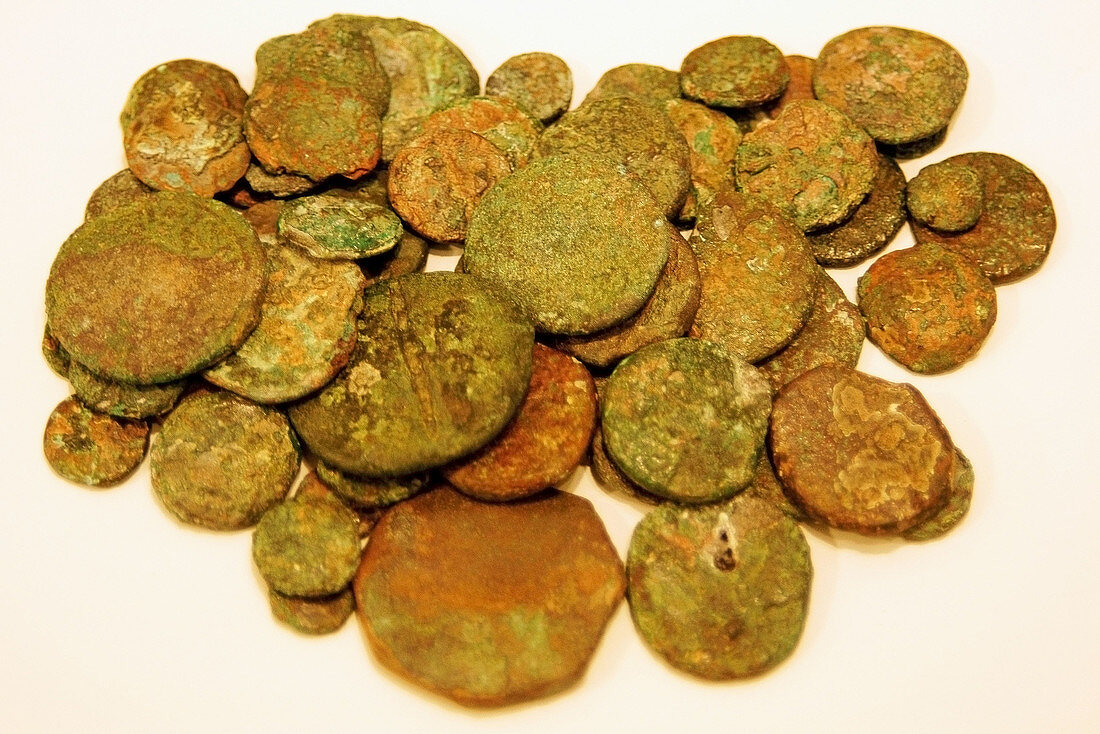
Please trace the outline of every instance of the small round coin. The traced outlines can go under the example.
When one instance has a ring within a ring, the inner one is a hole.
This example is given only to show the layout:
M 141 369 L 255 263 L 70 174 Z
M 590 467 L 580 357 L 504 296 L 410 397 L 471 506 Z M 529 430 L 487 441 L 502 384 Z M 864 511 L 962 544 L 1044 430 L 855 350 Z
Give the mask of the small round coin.
M 261 518 L 252 535 L 252 557 L 261 575 L 274 591 L 290 596 L 321 597 L 336 594 L 347 587 L 355 573 L 360 557 L 358 518 L 339 502 L 302 498 L 282 502 L 270 508 Z
M 935 374 L 955 368 L 977 353 L 996 320 L 997 304 L 994 286 L 975 264 L 966 258 L 936 244 L 929 243 L 886 254 L 874 262 L 858 282 L 859 307 L 866 319 L 869 338 L 890 357 L 913 372 Z
M 298 198 L 289 203 L 279 216 L 277 230 L 282 239 L 304 249 L 313 257 L 332 260 L 352 260 L 384 253 L 396 246 L 403 232 L 401 222 L 393 212 L 386 208 L 362 199 L 326 194 Z
M 771 391 L 765 379 L 755 368 L 710 342 L 686 338 L 663 341 L 643 348 L 618 364 L 601 395 L 601 427 L 605 446 L 610 457 L 631 480 L 653 494 L 684 503 L 713 502 L 730 496 L 750 483 L 763 449 L 771 403 Z
M 598 515 L 586 499 L 554 490 L 517 503 L 482 503 L 445 488 L 420 495 L 389 510 L 374 528 L 354 583 L 357 610 L 371 650 L 386 667 L 415 684 L 467 706 L 486 707 L 513 704 L 553 694 L 575 684 L 583 674 L 609 618 L 622 597 L 625 584 L 623 566 Z
M 339 630 L 354 611 L 354 597 L 349 587 L 336 594 L 324 597 L 295 597 L 282 594 L 269 588 L 269 603 L 273 616 L 282 623 L 303 634 L 316 635 L 329 634 Z
M 947 496 L 953 467 L 954 447 L 943 425 L 920 393 L 910 385 L 890 382 L 832 363 L 815 368 L 792 381 L 779 392 L 772 411 L 770 440 L 774 467 L 788 494 L 810 517 L 833 527 L 869 535 L 899 534 L 925 520 Z
M 970 461 L 956 447 L 954 469 L 948 497 L 940 509 L 926 520 L 902 533 L 904 538 L 911 541 L 922 541 L 931 540 L 942 536 L 958 525 L 966 515 L 971 505 L 975 478 L 974 470 Z
M 511 100 L 502 97 L 478 96 L 457 101 L 449 107 L 434 113 L 423 120 L 421 127 L 422 135 L 443 129 L 464 130 L 482 136 L 505 154 L 512 168 L 517 168 L 527 164 L 531 157 L 535 143 L 542 131 L 542 125 Z
M 778 207 L 804 231 L 816 230 L 841 222 L 851 214 L 871 190 L 878 167 L 879 156 L 871 138 L 843 114 L 830 106 L 814 100 L 800 100 L 788 104 L 776 119 L 760 126 L 745 136 L 736 156 L 735 173 L 738 189 L 759 195 Z
M 972 228 L 980 218 L 983 206 L 983 184 L 979 175 L 973 168 L 947 161 L 923 168 L 907 185 L 907 208 L 913 219 L 931 229 L 941 232 L 961 232 Z
M 163 506 L 173 515 L 185 523 L 216 530 L 237 530 L 253 525 L 265 511 L 286 496 L 298 471 L 300 460 L 299 445 L 284 414 L 274 409 L 260 406 L 228 392 L 195 392 L 183 400 L 165 420 L 151 450 L 151 476 L 153 489 Z
M 74 396 L 62 401 L 51 414 L 47 422 L 43 442 L 44 453 L 48 463 L 57 474 L 73 482 L 92 487 L 107 487 L 122 481 L 139 466 L 145 455 L 150 427 L 143 421 L 122 420 L 103 414 L 94 412 L 80 403 Z
M 801 636 L 808 607 L 812 570 L 808 544 L 797 525 L 771 505 L 758 499 L 741 495 L 729 502 L 699 507 L 661 506 L 647 514 L 633 532 L 627 559 L 628 599 L 635 626 L 645 643 L 674 667 L 704 679 L 727 680 L 755 676 L 776 666 L 791 654 Z
M 751 36 L 729 36 L 709 42 L 689 53 L 683 61 L 680 72 L 681 88 L 685 97 L 697 100 L 709 106 L 736 108 L 752 107 L 778 98 L 788 85 L 790 74 L 782 52 L 766 40 Z
M 568 109 L 572 99 L 573 79 L 568 65 L 559 57 L 545 52 L 530 52 L 511 57 L 490 74 L 485 85 L 485 94 L 509 99 L 545 125 L 552 122 Z
M 589 373 L 578 361 L 568 355 L 535 343 L 529 389 L 514 418 L 493 441 L 476 453 L 446 467 L 442 474 L 454 487 L 475 498 L 490 501 L 506 501 L 528 496 L 563 481 L 580 463 L 588 448 L 595 423 L 597 408 L 595 386 Z
M 659 66 L 641 63 L 630 63 L 610 69 L 602 75 L 582 102 L 582 106 L 599 100 L 617 97 L 627 97 L 651 104 L 662 105 L 666 100 L 680 98 L 680 76 L 678 72 Z

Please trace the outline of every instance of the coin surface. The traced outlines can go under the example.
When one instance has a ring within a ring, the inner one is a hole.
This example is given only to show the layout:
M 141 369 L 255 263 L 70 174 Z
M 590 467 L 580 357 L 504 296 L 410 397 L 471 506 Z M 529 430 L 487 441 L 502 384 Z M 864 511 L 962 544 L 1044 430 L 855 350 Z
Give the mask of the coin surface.
M 485 94 L 510 99 L 536 119 L 545 124 L 556 119 L 568 109 L 572 99 L 573 87 L 572 74 L 567 64 L 560 57 L 544 52 L 530 52 L 511 57 L 490 74 L 485 85 Z
M 150 427 L 143 421 L 122 420 L 90 410 L 72 396 L 60 403 L 51 414 L 47 422 L 43 442 L 44 453 L 48 463 L 57 474 L 71 481 L 91 487 L 107 487 L 118 483 L 128 476 L 139 466 L 145 455 Z
M 683 61 L 680 72 L 681 89 L 686 97 L 697 100 L 709 106 L 736 108 L 751 107 L 778 98 L 787 86 L 790 78 L 788 67 L 781 51 L 765 39 L 751 36 L 730 36 L 711 41 L 690 52 Z

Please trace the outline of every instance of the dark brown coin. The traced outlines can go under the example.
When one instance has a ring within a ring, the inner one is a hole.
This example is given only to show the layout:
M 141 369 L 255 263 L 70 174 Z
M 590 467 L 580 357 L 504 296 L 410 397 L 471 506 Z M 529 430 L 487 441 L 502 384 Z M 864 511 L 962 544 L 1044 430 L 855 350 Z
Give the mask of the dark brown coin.
M 966 231 L 975 225 L 982 213 L 984 196 L 983 183 L 977 171 L 970 167 L 949 160 L 925 167 L 907 184 L 906 201 L 910 216 L 917 222 L 933 230 L 950 233 Z
M 245 174 L 245 179 L 249 187 L 256 192 L 282 198 L 297 196 L 308 192 L 317 187 L 318 183 L 309 178 L 289 173 L 281 173 L 275 174 L 269 173 L 258 163 L 253 162 L 248 168 Z
M 955 452 L 950 437 L 921 394 L 911 385 L 888 382 L 840 365 L 824 365 L 801 375 L 781 390 L 772 409 L 770 441 L 775 469 L 789 496 L 811 517 L 830 526 L 869 535 L 898 534 L 922 522 L 938 509 L 948 494 Z
M 922 523 L 906 531 L 902 534 L 905 539 L 913 541 L 923 541 L 935 539 L 947 533 L 960 523 L 969 510 L 972 498 L 975 476 L 973 467 L 969 460 L 956 447 L 954 468 L 948 497 L 939 510 Z
M 540 122 L 546 124 L 556 119 L 568 109 L 572 99 L 573 79 L 568 65 L 560 58 L 552 54 L 541 52 L 532 52 L 510 57 L 489 75 L 485 85 L 485 94 L 510 99 Z
M 92 219 L 141 198 L 151 195 L 155 190 L 141 181 L 127 168 L 113 175 L 98 186 L 93 192 L 87 203 L 85 210 L 85 221 Z
M 891 145 L 905 144 L 924 139 L 946 128 L 965 92 L 968 76 L 965 62 L 955 49 L 941 39 L 918 31 L 893 27 L 869 27 L 849 31 L 829 41 L 819 54 L 814 75 L 814 90 L 817 98 L 847 114 L 876 140 Z
M 313 257 L 328 260 L 353 260 L 387 252 L 396 246 L 403 231 L 400 219 L 389 209 L 360 198 L 328 194 L 321 194 L 298 198 L 288 203 L 279 216 L 276 230 L 282 240 L 301 247 Z
M 123 383 L 100 377 L 77 362 L 71 362 L 67 376 L 78 399 L 94 411 L 121 418 L 139 419 L 163 415 L 175 406 L 187 384 L 187 380 L 148 385 L 138 385 Z
M 662 214 L 644 187 L 609 159 L 578 155 L 545 158 L 517 171 L 488 192 L 471 217 L 464 256 L 464 269 L 503 289 L 534 322 L 539 331 L 555 334 L 587 334 L 605 329 L 636 313 L 651 295 L 669 254 L 669 238 Z
M 736 179 L 739 190 L 759 195 L 778 207 L 804 231 L 813 231 L 841 222 L 851 214 L 871 190 L 878 166 L 879 156 L 872 140 L 846 116 L 828 105 L 812 100 L 790 102 L 775 120 L 760 126 L 745 136 L 736 156 Z
M 865 338 L 865 324 L 859 309 L 849 301 L 837 283 L 825 271 L 820 271 L 818 288 L 813 309 L 805 325 L 786 347 L 757 366 L 776 391 L 802 373 L 823 364 L 835 363 L 854 368 L 858 362 Z
M 122 481 L 139 466 L 145 454 L 149 432 L 148 425 L 143 421 L 122 420 L 92 411 L 71 396 L 59 404 L 49 416 L 42 444 L 46 460 L 55 472 L 68 480 L 92 487 L 107 487 Z
M 47 319 L 52 331 L 71 356 L 96 373 L 118 381 L 143 384 L 172 381 L 210 365 L 241 344 L 258 322 L 265 283 L 264 259 L 257 237 L 246 221 L 226 205 L 185 193 L 161 192 L 88 221 L 67 239 L 54 260 L 46 288 Z
M 750 482 L 763 449 L 771 403 L 771 391 L 765 379 L 755 368 L 708 341 L 684 338 L 650 344 L 622 361 L 610 376 L 600 400 L 602 434 L 608 454 L 625 475 L 648 492 L 684 503 L 710 502 L 731 496 Z
M 636 629 L 646 644 L 673 666 L 698 677 L 716 680 L 742 679 L 768 671 L 788 657 L 800 639 L 808 607 L 812 570 L 808 545 L 797 525 L 773 506 L 758 499 L 741 495 L 729 502 L 701 507 L 662 506 L 649 513 L 637 526 L 632 537 L 627 562 L 629 604 Z
M 747 361 L 755 362 L 771 355 L 790 342 L 803 326 L 812 309 L 818 281 L 818 270 L 805 237 L 780 211 L 762 199 L 726 188 L 718 192 L 710 206 L 701 212 L 692 242 L 698 261 L 702 286 L 699 306 L 691 331 L 692 336 L 716 342 Z
M 685 97 L 697 100 L 709 106 L 736 108 L 752 107 L 778 98 L 788 85 L 790 75 L 782 52 L 765 39 L 749 36 L 729 36 L 712 41 L 692 51 L 685 57 L 680 70 L 681 88 Z
M 183 522 L 216 530 L 233 530 L 245 528 L 257 522 L 263 513 L 287 495 L 298 472 L 300 458 L 299 445 L 284 414 L 277 410 L 261 406 L 227 392 L 200 392 L 186 397 L 165 420 L 151 450 L 151 474 L 153 490 L 166 509 Z
M 426 241 L 413 233 L 405 231 L 401 236 L 397 246 L 386 253 L 359 260 L 358 263 L 366 279 L 366 285 L 370 286 L 383 280 L 422 271 L 427 263 L 429 247 Z
M 67 378 L 71 362 L 69 354 L 52 334 L 48 324 L 44 328 L 41 346 L 41 352 L 47 364 L 54 373 L 63 378 Z
M 389 168 L 388 193 L 391 204 L 402 219 L 423 236 L 438 242 L 460 242 L 465 239 L 470 216 L 482 197 L 491 187 L 510 173 L 512 168 L 505 154 L 486 138 L 466 130 L 438 129 L 418 137 L 396 153 Z
M 799 55 L 788 55 L 783 57 L 789 72 L 789 81 L 782 95 L 773 102 L 767 105 L 766 112 L 773 119 L 779 115 L 787 104 L 800 100 L 810 100 L 815 99 L 812 79 L 816 63 L 814 59 Z
M 468 706 L 486 707 L 513 704 L 552 694 L 575 684 L 583 674 L 607 622 L 622 597 L 625 584 L 623 566 L 597 514 L 586 499 L 554 490 L 517 503 L 481 503 L 448 489 L 438 489 L 398 505 L 384 515 L 373 532 L 354 582 L 357 608 L 370 648 L 384 665 L 412 683 Z
M 287 402 L 304 396 L 328 384 L 349 360 L 357 339 L 357 318 L 362 307 L 362 295 L 365 279 L 356 263 L 312 258 L 296 248 L 274 244 L 267 246 L 268 280 L 260 323 L 239 348 L 224 360 L 202 374 L 208 381 L 260 403 L 269 404 Z
M 443 474 L 449 483 L 468 495 L 487 501 L 505 501 L 529 496 L 566 479 L 580 463 L 589 445 L 596 418 L 596 395 L 594 383 L 586 368 L 570 356 L 535 343 L 529 389 L 514 418 L 493 441 L 476 453 L 444 468 Z
M 967 166 L 978 172 L 984 187 L 983 212 L 976 225 L 968 231 L 957 234 L 939 233 L 915 223 L 912 230 L 918 243 L 936 243 L 973 260 L 994 284 L 1002 284 L 1022 278 L 1037 269 L 1047 257 L 1055 232 L 1056 221 L 1052 203 L 1046 188 L 1030 169 L 1009 157 L 994 153 L 979 153 L 960 154 L 944 161 Z
M 668 260 L 649 299 L 637 313 L 611 328 L 585 336 L 567 337 L 555 341 L 554 346 L 576 357 L 587 364 L 602 368 L 611 367 L 622 358 L 651 343 L 682 336 L 688 331 L 698 307 L 701 287 L 696 257 L 692 249 L 675 228 L 669 223 L 667 230 L 671 243 Z
M 360 477 L 345 473 L 327 465 L 322 461 L 317 461 L 316 472 L 318 477 L 340 500 L 357 511 L 368 511 L 391 506 L 416 494 L 429 486 L 430 479 L 428 474 L 414 474 L 408 476 L 376 479 Z
M 977 353 L 996 320 L 997 306 L 994 286 L 971 260 L 937 245 L 929 243 L 889 253 L 876 260 L 860 279 L 858 286 L 859 307 L 866 318 L 869 338 L 891 358 L 914 372 L 933 374 L 953 369 Z
M 847 267 L 857 264 L 886 246 L 894 237 L 905 222 L 906 215 L 905 200 L 906 182 L 904 174 L 892 158 L 879 154 L 876 172 L 868 195 L 847 220 L 808 235 L 810 246 L 818 263 L 826 267 Z
M 273 590 L 289 596 L 322 597 L 338 593 L 349 584 L 359 564 L 360 548 L 357 516 L 340 502 L 302 497 L 276 504 L 264 513 L 252 534 L 252 557 L 260 574 Z
M 273 616 L 282 623 L 303 634 L 318 635 L 333 633 L 341 628 L 354 611 L 354 597 L 349 587 L 334 595 L 322 597 L 297 597 L 284 595 L 269 588 L 269 603 Z
M 679 72 L 653 65 L 640 63 L 630 63 L 610 69 L 602 75 L 593 88 L 584 99 L 582 105 L 605 99 L 616 97 L 627 97 L 655 105 L 661 105 L 667 100 L 681 97 Z
M 347 368 L 322 391 L 290 408 L 291 417 L 304 442 L 320 459 L 343 471 L 365 477 L 404 476 L 439 466 L 479 449 L 500 432 L 516 411 L 529 384 L 533 328 L 511 303 L 494 293 L 482 279 L 443 271 L 409 275 L 381 282 L 366 291 L 358 345 Z
M 682 221 L 693 221 L 700 205 L 708 203 L 718 189 L 732 182 L 734 160 L 742 138 L 741 130 L 734 121 L 720 112 L 694 102 L 677 98 L 665 101 L 665 110 L 675 125 L 679 128 L 690 147 L 691 189 L 679 216 Z
M 675 217 L 682 208 L 691 184 L 690 150 L 683 136 L 662 109 L 635 99 L 616 97 L 588 102 L 565 115 L 543 133 L 536 146 L 536 158 L 565 154 L 591 154 L 604 156 L 622 165 L 648 189 L 667 217 Z
M 479 96 L 460 100 L 449 107 L 434 113 L 423 120 L 421 125 L 422 135 L 441 130 L 464 130 L 482 136 L 504 153 L 513 169 L 527 164 L 531 157 L 535 143 L 542 131 L 542 125 L 512 101 L 501 97 Z

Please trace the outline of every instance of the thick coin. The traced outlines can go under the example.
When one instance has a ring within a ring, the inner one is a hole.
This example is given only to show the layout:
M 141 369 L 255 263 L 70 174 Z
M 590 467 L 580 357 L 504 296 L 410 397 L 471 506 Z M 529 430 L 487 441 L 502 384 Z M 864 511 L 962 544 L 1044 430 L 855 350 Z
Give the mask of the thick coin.
M 409 498 L 427 488 L 430 483 L 430 475 L 422 473 L 399 477 L 375 478 L 357 477 L 334 468 L 321 461 L 317 461 L 316 472 L 318 478 L 336 497 L 355 510 L 365 512 L 387 507 Z
M 252 535 L 252 557 L 260 574 L 273 590 L 289 596 L 322 597 L 338 593 L 349 584 L 358 566 L 360 551 L 357 516 L 339 502 L 302 497 L 278 503 L 263 514 Z
M 323 597 L 295 597 L 282 594 L 270 588 L 268 595 L 272 615 L 280 622 L 303 634 L 318 635 L 333 633 L 341 628 L 354 611 L 354 597 L 349 587 L 334 595 Z
M 164 414 L 175 406 L 187 385 L 187 379 L 149 385 L 138 385 L 119 382 L 98 376 L 77 362 L 71 362 L 67 376 L 78 399 L 94 411 L 121 418 L 136 419 L 148 418 Z
M 974 470 L 970 461 L 956 447 L 954 469 L 948 497 L 939 510 L 922 523 L 909 529 L 902 534 L 905 539 L 913 541 L 922 541 L 931 540 L 942 536 L 958 525 L 966 515 L 971 505 L 975 478 Z
M 941 232 L 963 232 L 973 227 L 981 217 L 984 196 L 983 183 L 977 171 L 970 167 L 949 160 L 923 168 L 907 185 L 906 200 L 909 213 L 915 221 L 931 229 Z
M 301 247 L 314 257 L 329 260 L 352 260 L 384 253 L 396 246 L 403 232 L 400 219 L 389 209 L 359 198 L 326 194 L 298 198 L 288 203 L 278 217 L 277 234 L 285 241 Z

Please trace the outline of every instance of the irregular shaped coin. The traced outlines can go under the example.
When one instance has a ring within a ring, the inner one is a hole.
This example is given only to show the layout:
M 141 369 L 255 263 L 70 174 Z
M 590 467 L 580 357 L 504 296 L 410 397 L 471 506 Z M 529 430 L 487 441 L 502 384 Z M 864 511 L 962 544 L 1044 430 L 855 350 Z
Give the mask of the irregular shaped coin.
M 77 362 L 71 362 L 67 375 L 75 393 L 82 403 L 95 411 L 120 418 L 139 419 L 162 415 L 174 407 L 185 389 L 187 380 L 148 385 L 138 385 L 123 383 L 100 377 Z
M 261 575 L 274 591 L 291 596 L 322 597 L 338 593 L 348 585 L 359 563 L 360 549 L 357 516 L 338 502 L 302 497 L 279 503 L 265 512 L 254 530 L 252 538 L 252 557 Z
M 665 110 L 675 125 L 679 128 L 690 148 L 691 189 L 679 216 L 680 220 L 693 221 L 699 207 L 708 203 L 718 189 L 732 181 L 734 161 L 743 136 L 736 122 L 720 112 L 694 102 L 677 98 L 665 101 Z
M 939 510 L 921 523 L 901 533 L 906 540 L 917 541 L 931 540 L 942 536 L 958 525 L 966 515 L 970 508 L 973 492 L 975 477 L 973 465 L 956 447 L 954 468 L 948 497 Z
M 582 102 L 582 106 L 599 100 L 617 97 L 627 97 L 655 105 L 662 105 L 666 100 L 680 98 L 680 74 L 676 71 L 655 65 L 640 63 L 629 63 L 609 70 L 602 75 Z
M 424 119 L 421 125 L 422 135 L 439 130 L 464 130 L 482 136 L 504 153 L 513 169 L 527 164 L 532 154 L 535 143 L 542 131 L 542 125 L 512 101 L 501 97 L 479 96 L 460 100 L 445 109 L 436 112 Z

